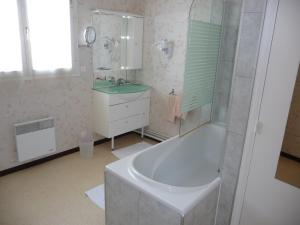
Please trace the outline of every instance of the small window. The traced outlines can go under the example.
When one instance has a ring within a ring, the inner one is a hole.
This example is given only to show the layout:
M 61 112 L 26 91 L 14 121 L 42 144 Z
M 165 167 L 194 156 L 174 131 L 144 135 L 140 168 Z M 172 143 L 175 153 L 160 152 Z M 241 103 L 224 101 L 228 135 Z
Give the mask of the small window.
M 72 67 L 71 47 L 70 8 L 68 0 L 27 0 L 27 8 L 29 32 L 31 48 L 32 64 L 33 71 L 50 71 L 58 69 L 71 69 Z
M 7 72 L 11 72 L 22 71 L 22 54 L 21 47 L 20 30 L 18 14 L 18 9 L 17 2 L 13 0 L 0 0 L 0 28 L 1 32 L 0 39 L 0 73 Z
M 27 75 L 27 73 L 33 75 L 46 74 L 57 71 L 58 74 L 73 72 L 74 55 L 72 55 L 71 21 L 70 0 L 26 0 L 22 1 L 14 0 L 0 0 L 0 28 L 5 35 L 0 35 L 0 73 L 6 75 L 10 72 L 22 72 Z

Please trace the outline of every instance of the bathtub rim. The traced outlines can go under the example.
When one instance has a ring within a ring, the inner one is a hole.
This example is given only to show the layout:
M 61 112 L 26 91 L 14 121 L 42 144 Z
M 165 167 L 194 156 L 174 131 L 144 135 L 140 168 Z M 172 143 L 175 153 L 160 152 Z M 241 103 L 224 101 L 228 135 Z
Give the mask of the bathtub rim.
M 146 152 L 158 150 L 160 150 L 161 149 L 156 149 L 156 145 L 147 148 L 142 151 L 135 154 L 131 157 L 128 163 L 128 171 L 131 176 L 135 179 L 140 179 L 148 184 L 157 186 L 158 187 L 164 190 L 169 192 L 178 193 L 194 191 L 198 191 L 208 186 L 210 184 L 209 183 L 204 185 L 191 187 L 171 185 L 154 180 L 143 174 L 137 170 L 134 164 L 135 160 L 140 156 Z M 171 144 L 180 138 L 179 134 L 176 136 L 171 138 L 161 143 L 161 144 L 166 145 Z
M 136 182 L 136 179 L 131 176 L 126 169 L 127 175 L 121 174 L 113 168 L 106 166 L 105 169 L 105 173 L 107 172 L 111 173 L 120 179 L 124 182 L 135 187 L 139 191 L 148 195 L 152 197 L 157 201 L 172 209 L 183 217 L 185 217 L 197 204 L 214 190 L 221 187 L 221 177 L 219 176 L 209 184 L 206 188 L 200 189 L 198 191 L 190 192 L 183 192 L 179 193 L 173 192 L 169 192 L 163 189 L 159 189 L 158 186 L 153 187 L 145 182 Z M 164 195 L 162 196 L 162 192 Z M 189 195 L 192 194 L 192 196 Z
M 175 193 L 178 193 L 194 191 L 198 191 L 205 188 L 209 187 L 210 184 L 216 180 L 216 178 L 221 176 L 219 171 L 217 174 L 211 181 L 203 185 L 197 186 L 177 186 L 164 183 L 154 180 L 138 171 L 135 166 L 134 163 L 136 159 L 146 152 L 153 151 L 157 150 L 158 151 L 162 149 L 157 149 L 156 149 L 159 144 L 161 148 L 163 144 L 164 145 L 167 145 L 174 144 L 173 142 L 179 141 L 183 142 L 182 138 L 187 138 L 179 136 L 181 135 L 177 135 L 173 137 L 156 145 L 151 146 L 145 149 L 140 152 L 133 154 L 130 158 L 128 167 L 128 171 L 131 176 L 136 179 L 140 179 L 145 182 L 151 185 L 154 185 L 167 191 Z M 200 128 L 201 129 L 209 127 L 214 126 L 219 126 L 215 124 L 205 124 L 205 125 L 196 129 L 189 133 L 197 132 Z
M 153 148 L 157 147 L 157 145 L 154 145 L 139 152 L 117 161 L 110 164 L 105 167 L 105 173 L 109 172 L 121 179 L 123 181 L 131 185 L 141 192 L 149 195 L 153 197 L 154 199 L 171 208 L 184 217 L 188 212 L 196 206 L 196 205 L 216 188 L 219 188 L 221 184 L 221 174 L 219 173 L 217 177 L 209 183 L 195 188 L 191 187 L 185 187 L 182 189 L 177 186 L 171 191 L 167 189 L 164 183 L 156 182 L 163 185 L 153 185 L 153 180 L 149 178 L 145 179 L 140 178 L 132 175 L 132 171 L 130 171 L 131 163 L 134 158 L 146 151 L 149 151 Z M 160 147 L 171 144 L 179 138 L 182 138 L 178 135 L 160 143 L 159 142 Z M 150 183 L 146 180 L 149 179 Z
M 191 192 L 195 192 L 209 187 L 210 184 L 215 181 L 218 176 L 214 177 L 211 182 L 208 183 L 200 186 L 177 186 L 164 183 L 152 179 L 138 171 L 135 167 L 134 163 L 137 158 L 138 157 L 144 153 L 147 152 L 156 150 L 155 147 L 157 146 L 152 146 L 147 148 L 142 151 L 135 154 L 130 157 L 128 164 L 128 173 L 135 179 L 139 179 L 146 183 L 150 185 L 154 185 L 168 192 L 176 193 Z M 169 142 L 171 142 L 176 141 L 179 137 L 180 136 L 176 136 L 168 140 L 161 144 L 173 144 Z

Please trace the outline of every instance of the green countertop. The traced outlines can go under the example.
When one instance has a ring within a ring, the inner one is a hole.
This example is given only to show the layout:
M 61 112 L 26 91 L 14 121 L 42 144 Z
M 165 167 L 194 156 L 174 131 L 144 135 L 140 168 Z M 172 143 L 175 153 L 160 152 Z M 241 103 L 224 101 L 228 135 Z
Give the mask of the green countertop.
M 113 84 L 109 81 L 105 81 L 95 81 L 94 84 L 93 90 L 106 93 L 109 94 L 118 94 L 135 93 L 147 91 L 151 87 L 144 85 L 140 84 L 136 84 L 128 83 L 123 85 L 119 85 L 119 86 Z

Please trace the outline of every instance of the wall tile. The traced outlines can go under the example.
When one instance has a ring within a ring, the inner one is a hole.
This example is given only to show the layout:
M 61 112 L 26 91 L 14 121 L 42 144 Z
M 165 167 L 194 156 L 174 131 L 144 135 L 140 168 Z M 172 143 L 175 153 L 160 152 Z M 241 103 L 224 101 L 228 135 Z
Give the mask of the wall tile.
M 259 11 L 258 8 L 262 7 L 263 3 L 259 3 L 258 1 L 246 0 L 245 7 L 248 10 L 244 10 L 240 28 L 239 43 L 236 60 L 236 69 L 231 89 L 230 109 L 229 112 L 228 134 L 224 158 L 222 173 L 222 183 L 218 208 L 217 225 L 229 225 L 230 223 L 232 210 L 242 154 L 243 150 L 244 140 L 248 119 L 251 101 L 252 90 L 256 67 L 261 32 L 264 16 L 264 9 L 259 13 L 253 12 L 249 13 L 245 11 Z
M 238 29 L 237 28 L 228 26 L 228 27 L 223 28 L 223 36 L 222 38 L 220 56 L 221 60 L 224 60 L 233 62 L 235 57 L 236 48 L 237 40 Z
M 231 82 L 233 75 L 233 71 L 234 63 L 230 61 L 223 60 L 221 61 L 220 62 L 220 66 L 219 70 L 220 70 L 219 72 L 221 73 L 221 77 L 225 80 L 230 80 Z M 230 91 L 229 89 L 228 91 Z
M 244 7 L 244 12 L 264 12 L 267 0 L 245 0 Z
M 228 225 L 230 224 L 232 209 L 230 206 L 231 206 L 233 202 L 233 198 L 232 189 L 221 188 L 220 195 L 223 198 L 220 198 L 218 206 L 218 213 L 216 221 L 216 225 Z
M 223 12 L 224 2 L 221 0 L 213 0 L 212 3 L 211 18 L 211 22 L 215 24 L 220 24 L 220 25 L 222 24 Z
M 106 199 L 105 203 L 106 213 L 106 225 L 200 225 L 213 225 L 215 220 L 216 211 L 219 191 L 218 187 L 212 191 L 186 214 L 184 218 L 177 212 L 173 209 L 158 201 L 151 196 L 139 190 L 135 187 L 128 183 L 109 171 L 105 171 L 105 189 Z
M 121 179 L 112 173 L 106 170 L 105 175 L 105 189 L 106 199 L 105 203 L 106 221 L 106 225 L 175 225 L 181 225 L 181 215 L 174 210 L 166 206 L 147 194 L 141 192 L 136 188 Z
M 245 133 L 248 120 L 248 117 L 250 108 L 250 104 L 252 92 L 252 81 L 250 78 L 240 77 L 235 77 L 233 83 L 232 92 L 231 97 L 229 122 L 228 124 L 229 128 L 228 129 L 233 132 L 243 135 Z
M 105 171 L 105 200 L 106 225 L 138 225 L 139 215 L 138 209 L 138 205 L 140 194 L 138 190 L 122 180 L 115 175 L 108 171 Z
M 240 40 L 237 60 L 236 73 L 240 76 L 250 77 L 254 77 L 256 68 L 257 58 L 260 42 L 260 37 L 262 24 L 263 14 L 261 13 L 245 13 L 243 20 L 243 25 L 240 32 Z
M 224 9 L 223 22 L 224 26 L 230 26 L 236 28 L 238 28 L 240 20 L 241 8 L 241 1 L 231 2 L 225 1 L 224 4 Z
M 139 225 L 181 225 L 181 215 L 176 212 L 172 209 L 164 205 L 156 200 L 152 197 L 146 194 L 142 193 L 141 194 L 139 201 L 139 207 L 138 211 L 139 217 Z
M 238 175 L 240 163 L 240 160 L 242 156 L 242 151 L 244 144 L 244 136 L 242 135 L 231 132 L 228 132 L 227 137 L 226 145 L 226 149 L 224 157 L 224 162 L 222 176 L 226 176 L 227 178 L 229 177 L 231 181 Z
M 214 225 L 216 212 L 218 198 L 219 192 L 219 188 L 217 188 L 213 191 L 194 208 L 191 211 L 187 213 L 183 220 L 183 225 L 200 225 L 198 224 L 205 225 Z
M 217 218 L 217 225 L 228 225 L 230 221 L 233 204 L 238 176 L 244 143 L 244 136 L 230 132 L 228 132 L 227 140 L 224 159 L 222 173 L 222 182 L 220 194 L 218 215 Z

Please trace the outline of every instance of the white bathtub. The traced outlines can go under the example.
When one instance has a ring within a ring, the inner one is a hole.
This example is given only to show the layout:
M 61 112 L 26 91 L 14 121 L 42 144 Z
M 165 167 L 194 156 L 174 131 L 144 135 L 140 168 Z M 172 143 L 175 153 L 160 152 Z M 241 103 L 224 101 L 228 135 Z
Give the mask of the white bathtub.
M 221 154 L 225 139 L 225 128 L 217 125 L 208 124 L 198 129 L 183 137 L 175 137 L 149 148 L 141 152 L 118 161 L 107 166 L 106 170 L 110 171 L 124 180 L 132 184 L 140 190 L 149 194 L 156 199 L 174 209 L 183 216 L 191 209 L 210 193 L 218 188 L 220 183 L 219 170 L 219 166 Z

